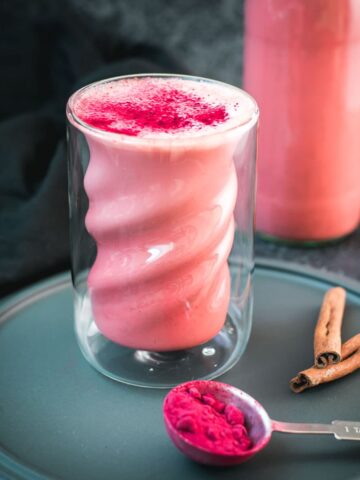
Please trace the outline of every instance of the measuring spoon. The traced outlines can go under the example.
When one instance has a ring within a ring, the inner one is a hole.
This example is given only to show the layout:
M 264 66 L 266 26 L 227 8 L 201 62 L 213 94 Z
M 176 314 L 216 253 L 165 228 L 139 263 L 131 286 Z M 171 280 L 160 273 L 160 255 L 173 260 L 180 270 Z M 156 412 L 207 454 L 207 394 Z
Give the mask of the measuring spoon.
M 178 449 L 193 460 L 205 464 L 221 466 L 240 464 L 254 456 L 266 447 L 270 440 L 273 432 L 297 434 L 332 434 L 338 440 L 355 440 L 360 441 L 360 422 L 334 420 L 329 424 L 305 423 L 291 423 L 272 420 L 259 402 L 243 391 L 233 386 L 219 382 L 199 380 L 185 383 L 173 388 L 165 398 L 163 411 L 166 429 L 169 436 Z M 209 451 L 192 443 L 179 431 L 172 425 L 167 412 L 167 406 L 170 396 L 177 392 L 186 391 L 193 387 L 197 388 L 201 394 L 209 393 L 226 404 L 232 403 L 244 413 L 246 427 L 252 442 L 252 447 L 238 454 L 220 454 Z

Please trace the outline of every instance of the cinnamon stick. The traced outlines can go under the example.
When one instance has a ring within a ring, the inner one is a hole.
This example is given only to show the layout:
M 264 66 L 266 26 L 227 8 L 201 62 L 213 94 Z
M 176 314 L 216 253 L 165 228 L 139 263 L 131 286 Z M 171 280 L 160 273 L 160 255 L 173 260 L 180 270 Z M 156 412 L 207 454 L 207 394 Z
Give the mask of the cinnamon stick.
M 330 365 L 324 368 L 319 369 L 314 366 L 306 370 L 302 371 L 290 381 L 290 387 L 295 393 L 299 393 L 307 389 L 323 383 L 330 382 L 343 377 L 351 373 L 360 368 L 360 334 L 357 334 L 342 345 L 341 351 L 342 361 L 339 363 Z
M 346 291 L 340 287 L 329 289 L 324 297 L 314 335 L 314 365 L 319 368 L 324 368 L 330 365 L 341 362 L 341 329 L 346 297 Z

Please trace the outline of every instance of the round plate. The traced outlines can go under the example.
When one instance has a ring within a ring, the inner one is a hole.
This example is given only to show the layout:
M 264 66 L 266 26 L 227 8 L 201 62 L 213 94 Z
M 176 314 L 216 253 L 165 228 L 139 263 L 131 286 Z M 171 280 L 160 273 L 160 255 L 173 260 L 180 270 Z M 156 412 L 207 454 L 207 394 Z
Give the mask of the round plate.
M 192 462 L 178 452 L 167 437 L 162 417 L 162 404 L 166 391 L 136 388 L 114 382 L 98 373 L 87 363 L 78 349 L 73 330 L 72 292 L 69 275 L 62 275 L 34 286 L 2 302 L 0 316 L 0 479 L 118 480 L 147 479 L 193 480 L 218 478 L 222 480 L 244 478 L 248 480 L 275 479 L 302 480 L 306 478 L 355 479 L 360 470 L 360 444 L 356 442 L 337 441 L 333 437 L 274 434 L 269 446 L 255 458 L 238 467 L 227 469 L 204 467 Z M 323 294 L 332 285 L 338 284 L 347 287 L 348 296 L 343 329 L 344 340 L 360 331 L 360 285 L 355 282 L 287 264 L 261 261 L 257 263 L 255 278 L 255 303 L 253 328 L 248 348 L 238 364 L 219 379 L 247 392 L 262 403 L 272 418 L 285 421 L 328 422 L 335 419 L 360 420 L 359 399 L 359 372 L 336 382 L 295 395 L 289 390 L 288 381 L 293 375 L 312 364 L 312 336 Z

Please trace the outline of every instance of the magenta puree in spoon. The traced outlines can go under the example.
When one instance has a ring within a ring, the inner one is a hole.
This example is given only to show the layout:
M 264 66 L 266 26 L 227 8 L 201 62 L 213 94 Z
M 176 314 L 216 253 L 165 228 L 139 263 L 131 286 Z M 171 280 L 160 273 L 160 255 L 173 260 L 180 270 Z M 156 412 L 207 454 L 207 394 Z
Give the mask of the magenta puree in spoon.
M 237 181 L 233 158 L 240 137 L 235 127 L 250 121 L 254 113 L 254 102 L 242 91 L 220 83 L 194 80 L 188 78 L 139 76 L 105 81 L 85 87 L 71 98 L 69 104 L 78 128 L 85 134 L 90 152 L 90 159 L 83 184 L 89 200 L 89 207 L 86 217 L 86 228 L 97 244 L 97 255 L 88 277 L 88 288 L 95 322 L 102 334 L 112 341 L 131 348 L 158 351 L 167 351 L 188 348 L 204 343 L 217 334 L 224 324 L 230 297 L 230 280 L 227 258 L 233 242 L 234 228 L 233 212 L 237 193 Z
M 213 465 L 233 465 L 241 463 L 249 459 L 266 446 L 270 439 L 272 430 L 271 421 L 262 406 L 248 395 L 232 386 L 218 382 L 210 381 L 193 381 L 179 385 L 169 392 L 164 401 L 163 410 L 166 429 L 174 444 L 186 455 L 198 462 Z
M 184 439 L 197 445 L 198 447 L 216 454 L 231 455 L 241 454 L 247 451 L 251 448 L 252 444 L 245 425 L 245 418 L 243 412 L 231 403 L 226 404 L 222 401 L 218 399 L 210 392 L 201 393 L 195 384 L 185 387 L 181 387 L 168 396 L 164 408 L 165 413 L 169 421 Z
M 180 385 L 171 390 L 164 399 L 163 410 L 166 429 L 171 439 L 181 452 L 197 462 L 211 465 L 226 466 L 239 464 L 249 459 L 266 447 L 271 438 L 272 432 L 303 434 L 333 434 L 337 440 L 351 440 L 360 441 L 360 422 L 335 420 L 328 424 L 306 423 L 291 423 L 272 420 L 264 409 L 256 400 L 246 393 L 230 385 L 212 381 L 192 381 Z M 223 417 L 220 422 L 218 417 Z

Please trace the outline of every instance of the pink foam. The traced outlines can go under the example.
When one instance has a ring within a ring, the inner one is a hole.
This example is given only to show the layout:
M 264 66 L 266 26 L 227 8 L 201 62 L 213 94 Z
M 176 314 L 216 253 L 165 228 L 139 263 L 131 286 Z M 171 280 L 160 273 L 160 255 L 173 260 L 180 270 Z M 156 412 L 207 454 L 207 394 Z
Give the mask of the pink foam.
M 240 111 L 239 106 L 244 104 L 245 95 L 240 96 L 238 90 L 206 82 L 191 82 L 175 78 L 163 78 L 141 77 L 110 81 L 92 86 L 84 90 L 77 96 L 73 106 L 76 116 L 84 123 L 99 130 L 131 136 L 151 136 L 158 134 L 200 133 L 204 130 L 212 129 L 225 124 Z

